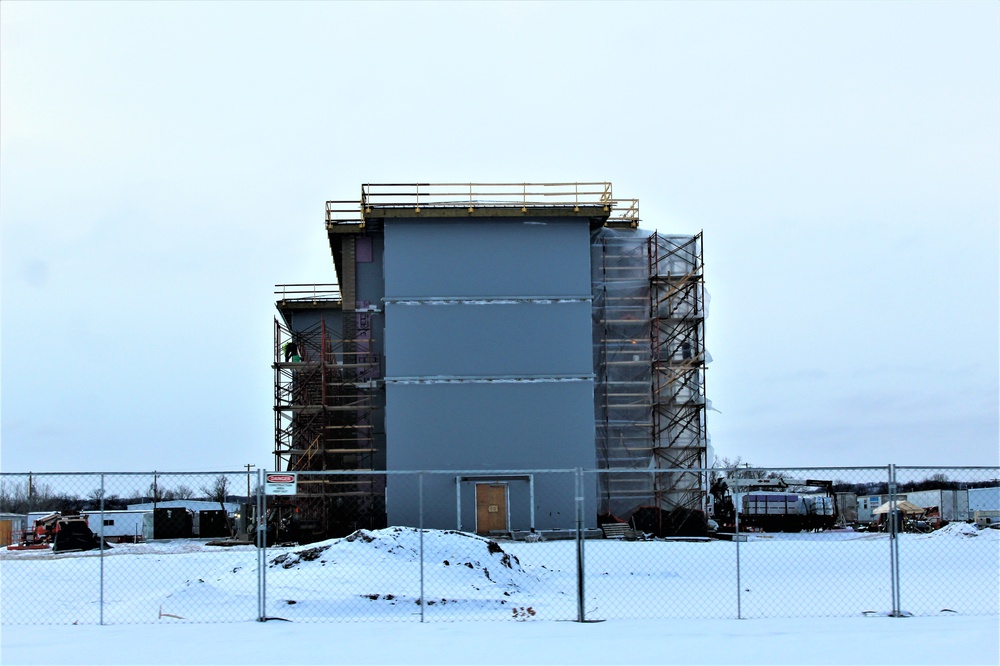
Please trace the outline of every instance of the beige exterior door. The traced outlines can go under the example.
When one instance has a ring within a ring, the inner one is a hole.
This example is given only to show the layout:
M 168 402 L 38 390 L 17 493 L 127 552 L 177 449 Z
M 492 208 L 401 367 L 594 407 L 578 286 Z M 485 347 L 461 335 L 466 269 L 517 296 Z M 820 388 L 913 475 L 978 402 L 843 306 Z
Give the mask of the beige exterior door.
M 478 483 L 476 487 L 476 533 L 481 534 L 487 534 L 492 531 L 507 531 L 507 484 Z

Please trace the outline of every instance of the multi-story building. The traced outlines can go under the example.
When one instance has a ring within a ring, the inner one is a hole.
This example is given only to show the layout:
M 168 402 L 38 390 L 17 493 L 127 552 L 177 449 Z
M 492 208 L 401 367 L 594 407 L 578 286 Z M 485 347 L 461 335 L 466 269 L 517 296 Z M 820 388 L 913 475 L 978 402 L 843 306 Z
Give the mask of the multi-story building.
M 592 527 L 601 513 L 627 518 L 639 506 L 704 510 L 706 453 L 704 315 L 701 236 L 669 236 L 638 230 L 638 202 L 613 198 L 610 182 L 565 184 L 364 185 L 360 200 L 327 202 L 326 227 L 336 275 L 335 285 L 279 285 L 275 329 L 275 451 L 277 468 L 300 472 L 297 506 L 314 521 L 318 534 L 342 534 L 357 528 L 417 524 L 419 495 L 426 527 L 457 528 L 483 533 L 568 526 L 573 512 L 574 476 L 532 472 L 551 469 L 628 470 L 585 474 L 586 522 Z M 418 477 L 408 470 L 455 470 Z

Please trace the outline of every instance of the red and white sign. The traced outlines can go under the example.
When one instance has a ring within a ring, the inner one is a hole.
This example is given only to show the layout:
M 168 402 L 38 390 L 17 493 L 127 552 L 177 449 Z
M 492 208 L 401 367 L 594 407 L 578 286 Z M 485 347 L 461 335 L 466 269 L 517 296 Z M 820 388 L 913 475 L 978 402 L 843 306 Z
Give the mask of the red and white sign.
M 265 473 L 265 495 L 296 495 L 296 473 Z

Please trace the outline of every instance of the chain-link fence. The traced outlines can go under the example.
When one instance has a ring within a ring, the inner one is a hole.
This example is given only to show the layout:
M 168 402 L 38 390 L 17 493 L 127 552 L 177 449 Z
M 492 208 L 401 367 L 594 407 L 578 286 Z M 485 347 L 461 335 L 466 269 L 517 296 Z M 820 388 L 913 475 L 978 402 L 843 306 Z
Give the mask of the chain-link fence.
M 502 620 L 591 620 L 633 618 L 733 618 L 886 615 L 1000 615 L 1000 483 L 1000 467 L 926 468 L 889 466 L 848 468 L 659 470 L 462 470 L 407 472 L 327 472 L 296 475 L 294 491 L 274 490 L 267 472 L 52 474 L 0 474 L 0 576 L 0 621 L 4 624 L 133 624 L 163 622 L 229 622 L 279 618 L 296 622 Z M 632 506 L 627 515 L 612 515 L 613 507 Z
M 227 622 L 257 618 L 257 550 L 246 538 L 246 503 L 255 492 L 256 472 L 164 473 L 118 474 L 0 474 L 0 511 L 19 527 L 11 530 L 11 544 L 0 552 L 0 619 L 5 624 L 95 624 L 156 623 L 165 617 L 192 622 Z

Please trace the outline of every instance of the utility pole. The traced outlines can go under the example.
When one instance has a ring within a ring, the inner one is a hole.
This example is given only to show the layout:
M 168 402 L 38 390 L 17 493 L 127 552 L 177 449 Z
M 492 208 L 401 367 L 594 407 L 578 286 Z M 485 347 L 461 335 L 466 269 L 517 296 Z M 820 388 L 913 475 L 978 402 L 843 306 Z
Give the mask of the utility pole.
M 251 464 L 247 464 L 243 466 L 247 469 L 247 503 L 249 504 L 250 499 L 251 485 L 251 480 L 250 473 L 251 469 L 255 468 L 255 465 Z
M 251 490 L 251 479 L 250 475 L 251 469 L 255 468 L 255 465 L 251 464 L 246 464 L 245 466 L 247 470 L 247 490 L 246 501 L 244 510 L 246 530 L 249 538 L 251 535 L 251 529 L 250 512 L 251 502 L 250 498 Z

